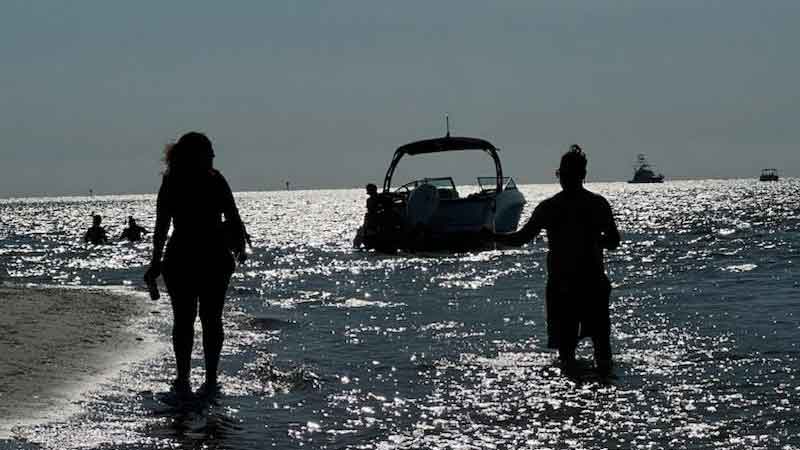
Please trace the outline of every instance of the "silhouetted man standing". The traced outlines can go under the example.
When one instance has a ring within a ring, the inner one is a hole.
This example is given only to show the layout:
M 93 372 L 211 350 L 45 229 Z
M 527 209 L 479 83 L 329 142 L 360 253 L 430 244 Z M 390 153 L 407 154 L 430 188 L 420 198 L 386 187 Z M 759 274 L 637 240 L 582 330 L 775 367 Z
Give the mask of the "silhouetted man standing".
M 595 364 L 599 372 L 606 374 L 610 373 L 612 366 L 610 339 L 609 301 L 611 285 L 605 272 L 603 249 L 616 249 L 620 241 L 620 236 L 609 204 L 604 197 L 586 190 L 582 185 L 586 175 L 587 159 L 580 146 L 572 145 L 569 151 L 562 156 L 560 166 L 556 173 L 562 187 L 561 192 L 543 201 L 537 206 L 528 222 L 517 232 L 494 235 L 495 241 L 518 246 L 533 240 L 544 228 L 547 233 L 549 250 L 547 260 L 548 277 L 546 289 L 546 308 L 548 335 L 548 347 L 558 349 L 560 360 L 568 372 L 574 368 L 576 346 L 581 337 L 591 337 L 593 341 Z

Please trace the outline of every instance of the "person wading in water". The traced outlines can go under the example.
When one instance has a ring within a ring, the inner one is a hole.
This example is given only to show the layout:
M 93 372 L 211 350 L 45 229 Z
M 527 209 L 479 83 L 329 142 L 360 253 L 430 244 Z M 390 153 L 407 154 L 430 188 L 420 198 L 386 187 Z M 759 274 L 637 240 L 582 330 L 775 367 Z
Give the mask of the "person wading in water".
M 601 374 L 610 375 L 612 367 L 610 336 L 609 302 L 611 286 L 605 270 L 603 249 L 615 250 L 620 242 L 620 236 L 609 204 L 604 197 L 586 190 L 583 185 L 587 172 L 587 157 L 578 145 L 573 145 L 562 157 L 557 174 L 563 191 L 543 201 L 535 208 L 529 221 L 518 231 L 504 234 L 492 234 L 494 241 L 518 247 L 536 238 L 542 229 L 546 230 L 548 239 L 546 305 L 548 348 L 558 348 L 559 358 L 567 374 L 574 372 L 576 347 L 582 337 L 591 337 L 593 344 L 595 366 Z
M 143 227 L 137 224 L 135 219 L 131 215 L 128 218 L 128 225 L 122 232 L 120 238 L 125 239 L 131 242 L 139 242 L 142 238 L 142 234 L 147 233 L 147 230 Z
M 201 133 L 189 132 L 165 149 L 166 168 L 158 194 L 152 258 L 151 264 L 144 277 L 151 282 L 162 273 L 170 297 L 173 313 L 172 339 L 177 372 L 171 388 L 180 400 L 191 394 L 190 378 L 191 356 L 194 339 L 194 325 L 199 309 L 205 365 L 205 382 L 198 391 L 199 396 L 213 396 L 220 390 L 217 379 L 219 360 L 224 337 L 222 315 L 226 291 L 235 265 L 234 256 L 242 263 L 245 258 L 245 231 L 229 185 L 221 173 L 213 168 L 214 152 L 210 140 Z M 162 254 L 171 222 L 174 228 L 162 261 Z
M 102 216 L 95 214 L 93 217 L 93 225 L 85 232 L 84 237 L 84 242 L 90 243 L 95 245 L 99 245 L 108 244 L 108 239 L 106 231 L 102 226 Z

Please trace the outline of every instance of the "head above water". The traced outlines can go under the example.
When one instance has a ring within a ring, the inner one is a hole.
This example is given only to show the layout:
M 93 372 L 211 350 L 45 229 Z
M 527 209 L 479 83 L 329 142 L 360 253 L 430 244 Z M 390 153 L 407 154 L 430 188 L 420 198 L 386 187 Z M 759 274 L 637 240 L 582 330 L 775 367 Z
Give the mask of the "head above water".
M 557 171 L 558 178 L 563 189 L 573 189 L 581 186 L 587 174 L 587 158 L 580 145 L 574 144 L 570 148 L 561 158 L 559 169 Z
M 372 183 L 370 183 L 366 185 L 366 191 L 368 195 L 372 195 L 377 194 L 378 190 L 376 185 Z
M 93 226 L 100 226 L 102 222 L 102 216 L 97 214 L 94 214 L 93 217 Z
M 185 134 L 176 142 L 166 146 L 164 159 L 167 167 L 167 172 L 171 172 L 176 170 L 182 172 L 199 172 L 209 170 L 213 168 L 213 159 L 215 155 L 211 141 L 207 136 L 201 133 L 193 131 Z

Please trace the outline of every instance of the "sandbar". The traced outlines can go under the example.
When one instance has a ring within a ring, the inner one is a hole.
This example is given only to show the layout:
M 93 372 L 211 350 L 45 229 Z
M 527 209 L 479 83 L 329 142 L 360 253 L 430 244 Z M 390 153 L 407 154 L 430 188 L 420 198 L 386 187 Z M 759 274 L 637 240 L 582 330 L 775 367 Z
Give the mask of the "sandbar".
M 85 392 L 106 375 L 117 370 L 125 363 L 127 354 L 143 346 L 142 337 L 130 326 L 136 319 L 147 313 L 145 300 L 135 296 L 100 288 L 35 287 L 6 285 L 0 287 L 0 439 L 7 438 L 12 428 L 17 425 L 34 424 L 49 417 L 47 413 L 55 408 L 62 409 L 74 402 L 76 393 Z

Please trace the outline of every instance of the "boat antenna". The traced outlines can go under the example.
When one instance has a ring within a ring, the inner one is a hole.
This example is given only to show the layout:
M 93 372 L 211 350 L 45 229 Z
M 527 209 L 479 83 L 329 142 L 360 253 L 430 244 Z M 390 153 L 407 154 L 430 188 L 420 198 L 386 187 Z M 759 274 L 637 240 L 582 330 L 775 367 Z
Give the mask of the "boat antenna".
M 449 113 L 447 113 L 445 114 L 446 122 L 446 137 L 449 138 L 450 136 L 450 126 L 449 117 Z

